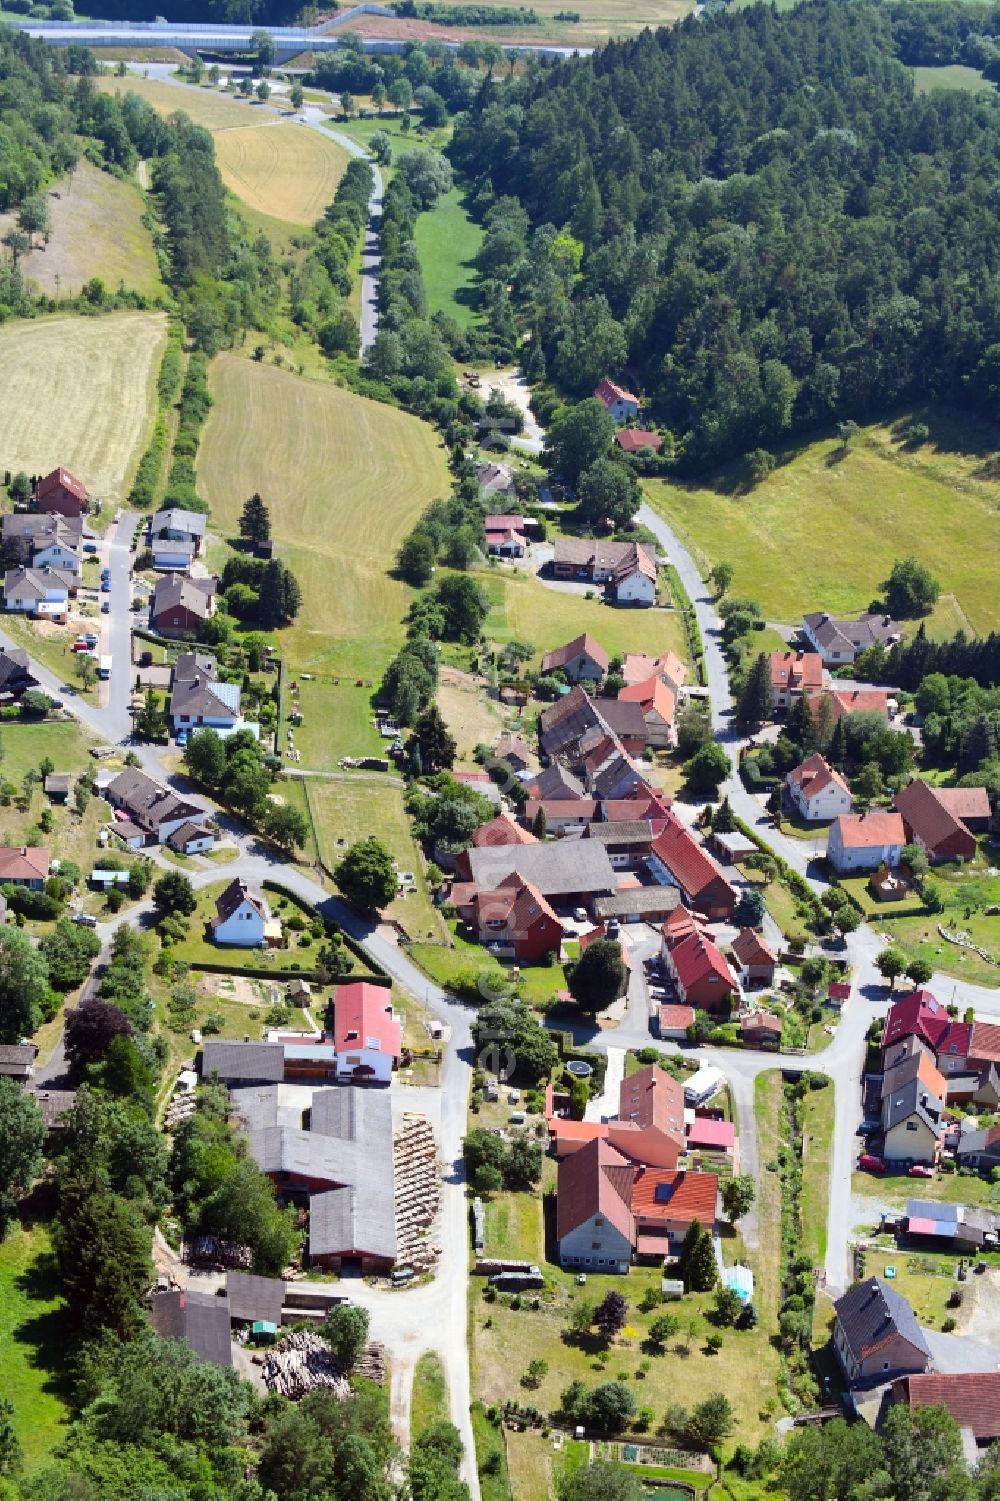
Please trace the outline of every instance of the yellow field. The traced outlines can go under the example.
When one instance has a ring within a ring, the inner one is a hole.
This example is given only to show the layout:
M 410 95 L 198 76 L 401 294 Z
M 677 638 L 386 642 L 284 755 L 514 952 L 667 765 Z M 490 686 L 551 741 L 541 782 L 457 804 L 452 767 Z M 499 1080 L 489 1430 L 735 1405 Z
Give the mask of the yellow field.
M 119 284 L 151 296 L 163 291 L 151 237 L 142 223 L 143 199 L 135 187 L 103 172 L 83 158 L 74 172 L 57 183 L 47 196 L 52 233 L 47 244 L 37 246 L 19 262 L 30 287 L 51 296 L 77 295 L 88 280 L 98 275 L 110 291 L 117 291 Z M 0 215 L 0 237 L 14 227 L 14 214 Z
M 214 524 L 227 535 L 235 535 L 239 513 L 246 498 L 258 490 L 270 507 L 278 552 L 301 580 L 304 606 L 295 627 L 281 635 L 291 664 L 375 677 L 402 638 L 401 620 L 411 591 L 386 575 L 401 540 L 432 498 L 447 496 L 449 485 L 445 453 L 434 430 L 414 417 L 327 384 L 306 380 L 280 369 L 224 353 L 213 362 L 210 379 L 214 405 L 206 424 L 197 462 L 201 489 L 212 510 Z
M 130 312 L 92 318 L 64 317 L 12 323 L 0 328 L 0 468 L 43 474 L 61 464 L 77 475 L 92 492 L 113 503 L 124 499 L 134 466 L 148 436 L 160 352 L 166 337 L 166 314 Z
M 226 187 L 254 213 L 296 225 L 311 225 L 331 200 L 349 159 L 345 151 L 332 140 L 305 126 L 278 121 L 271 109 L 210 89 L 136 77 L 125 79 L 104 77 L 95 81 L 105 92 L 136 92 L 165 116 L 181 110 L 214 134 L 218 166 Z M 280 105 L 279 96 L 273 96 L 269 104 Z
M 269 126 L 255 125 L 216 132 L 215 141 L 218 165 L 227 187 L 252 209 L 293 224 L 312 225 L 332 199 L 348 160 L 347 154 L 333 142 L 325 139 L 317 131 L 295 124 L 277 122 Z

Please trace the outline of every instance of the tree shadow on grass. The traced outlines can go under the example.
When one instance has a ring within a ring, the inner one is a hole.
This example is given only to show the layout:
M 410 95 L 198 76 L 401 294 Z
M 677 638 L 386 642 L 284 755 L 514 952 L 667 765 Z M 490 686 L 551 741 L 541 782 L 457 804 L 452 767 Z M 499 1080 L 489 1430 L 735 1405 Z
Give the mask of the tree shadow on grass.
M 41 1252 L 15 1279 L 15 1288 L 29 1304 L 53 1304 L 58 1306 L 41 1308 L 20 1320 L 12 1330 L 12 1340 L 28 1350 L 28 1363 L 47 1374 L 41 1389 L 69 1402 L 72 1394 L 72 1382 L 69 1374 L 70 1358 L 74 1339 L 67 1307 L 62 1298 L 62 1288 L 53 1253 Z M 26 1230 L 43 1219 L 40 1209 L 48 1209 L 51 1194 L 43 1190 L 24 1202 L 20 1218 Z

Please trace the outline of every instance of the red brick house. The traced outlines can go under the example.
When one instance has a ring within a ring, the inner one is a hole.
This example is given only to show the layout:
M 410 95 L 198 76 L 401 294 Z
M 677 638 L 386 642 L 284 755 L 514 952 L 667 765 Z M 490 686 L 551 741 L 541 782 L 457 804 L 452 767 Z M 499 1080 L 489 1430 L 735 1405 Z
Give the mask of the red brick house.
M 895 808 L 902 816 L 908 841 L 919 844 L 933 863 L 961 858 L 972 859 L 977 851 L 977 841 L 971 827 L 987 828 L 992 814 L 986 788 L 937 788 L 917 778 L 895 795 Z
M 810 652 L 776 651 L 770 654 L 770 664 L 772 695 L 775 709 L 782 710 L 789 708 L 792 702 L 804 693 L 809 697 L 823 688 L 823 664 L 819 654 Z
M 738 934 L 731 946 L 731 953 L 737 964 L 741 981 L 745 986 L 773 985 L 777 960 L 776 956 L 756 931 L 751 928 L 744 928 Z
M 472 924 L 480 942 L 491 947 L 498 945 L 502 954 L 527 964 L 540 962 L 549 952 L 559 952 L 563 934 L 562 927 L 554 911 L 537 887 L 516 873 L 511 873 L 493 889 L 477 891 L 472 903 Z
M 89 503 L 87 490 L 80 480 L 60 466 L 38 481 L 35 492 L 36 503 L 40 512 L 71 517 L 79 516 L 87 511 Z
M 737 983 L 720 951 L 711 939 L 703 934 L 692 934 L 666 952 L 666 965 L 673 978 L 680 1002 L 714 1013 L 728 1012 L 730 999 L 737 990 Z
M 726 879 L 720 867 L 704 847 L 677 818 L 670 814 L 665 827 L 653 844 L 651 862 L 661 868 L 662 877 L 667 883 L 678 887 L 688 905 L 713 920 L 728 920 L 737 904 L 737 892 Z

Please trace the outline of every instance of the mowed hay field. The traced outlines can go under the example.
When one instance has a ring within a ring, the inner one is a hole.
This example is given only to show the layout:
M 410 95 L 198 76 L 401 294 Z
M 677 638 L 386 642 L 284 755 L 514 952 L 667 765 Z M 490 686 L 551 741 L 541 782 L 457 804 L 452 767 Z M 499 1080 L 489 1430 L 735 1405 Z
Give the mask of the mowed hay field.
M 116 291 L 120 284 L 152 297 L 163 291 L 151 236 L 142 222 L 144 203 L 139 189 L 104 172 L 83 158 L 74 172 L 48 192 L 47 201 L 52 231 L 47 245 L 38 245 L 19 262 L 31 288 L 52 296 L 77 295 L 90 278 L 99 276 L 110 290 Z M 0 215 L 0 237 L 16 226 L 16 215 Z
M 331 200 L 348 162 L 348 155 L 334 140 L 310 128 L 277 120 L 272 111 L 211 90 L 131 77 L 127 80 L 108 78 L 98 81 L 107 92 L 136 92 L 165 116 L 181 110 L 213 134 L 219 169 L 226 187 L 254 213 L 303 227 L 312 224 Z M 271 103 L 280 104 L 280 96 L 273 96 Z
M 218 530 L 234 537 L 242 504 L 257 490 L 269 505 L 278 552 L 301 580 L 304 606 L 294 626 L 281 634 L 289 662 L 296 668 L 317 666 L 371 677 L 378 674 L 403 637 L 402 621 L 411 591 L 387 575 L 399 545 L 430 500 L 450 493 L 445 451 L 433 429 L 412 416 L 327 384 L 306 380 L 285 371 L 225 353 L 213 362 L 210 381 L 214 404 L 206 424 L 198 458 L 199 481 Z
M 727 559 L 736 570 L 731 592 L 758 600 L 768 620 L 794 624 L 805 611 L 823 609 L 836 614 L 864 611 L 897 559 L 913 556 L 927 565 L 940 583 L 944 596 L 928 628 L 933 634 L 948 634 L 962 625 L 984 634 L 1000 625 L 1000 593 L 995 579 L 1000 548 L 1000 483 L 988 476 L 987 460 L 996 439 L 957 416 L 919 414 L 931 424 L 932 441 L 911 450 L 886 425 L 865 428 L 842 458 L 838 439 L 826 438 L 779 457 L 779 468 L 747 495 L 732 494 L 735 473 L 723 472 L 715 489 L 648 480 L 643 487 L 651 504 L 678 532 L 705 570 L 718 560 Z
M 77 475 L 92 493 L 112 502 L 123 500 L 150 427 L 160 355 L 166 337 L 167 319 L 163 312 L 128 312 L 93 318 L 63 317 L 12 323 L 0 328 L 0 468 L 42 474 L 61 464 Z

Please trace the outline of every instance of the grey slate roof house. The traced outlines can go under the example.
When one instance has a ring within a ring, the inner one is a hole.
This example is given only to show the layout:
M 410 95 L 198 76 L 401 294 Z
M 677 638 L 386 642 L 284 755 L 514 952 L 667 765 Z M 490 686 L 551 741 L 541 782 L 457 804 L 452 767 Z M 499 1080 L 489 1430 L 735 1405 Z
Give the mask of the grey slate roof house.
M 460 857 L 459 866 L 467 865 L 469 879 L 482 888 L 492 890 L 512 871 L 516 871 L 554 905 L 570 906 L 589 903 L 596 896 L 610 895 L 616 890 L 617 880 L 606 850 L 597 840 L 561 840 L 527 845 L 471 848 Z
M 245 1043 L 211 1039 L 203 1042 L 202 1059 L 202 1078 L 209 1079 L 216 1073 L 222 1081 L 233 1086 L 260 1082 L 279 1083 L 284 1079 L 284 1049 L 282 1043 Z
M 821 656 L 824 666 L 843 666 L 853 663 L 856 656 L 874 644 L 888 646 L 902 637 L 902 626 L 887 615 L 870 613 L 854 620 L 837 619 L 825 612 L 813 612 L 804 617 L 803 634 L 811 647 Z
M 150 1317 L 154 1328 L 161 1337 L 184 1339 L 203 1360 L 221 1367 L 230 1367 L 232 1363 L 229 1298 L 185 1290 L 155 1292 L 150 1303 Z
M 930 1362 L 930 1352 L 912 1309 L 906 1299 L 882 1279 L 873 1276 L 853 1286 L 835 1303 L 834 1348 L 849 1384 L 858 1387 L 892 1381 L 901 1376 L 926 1371 Z

